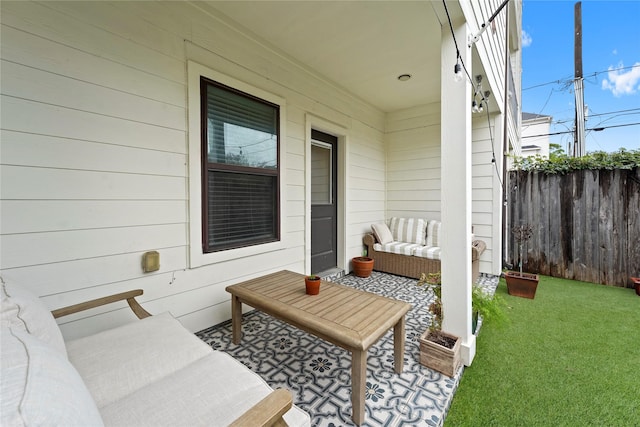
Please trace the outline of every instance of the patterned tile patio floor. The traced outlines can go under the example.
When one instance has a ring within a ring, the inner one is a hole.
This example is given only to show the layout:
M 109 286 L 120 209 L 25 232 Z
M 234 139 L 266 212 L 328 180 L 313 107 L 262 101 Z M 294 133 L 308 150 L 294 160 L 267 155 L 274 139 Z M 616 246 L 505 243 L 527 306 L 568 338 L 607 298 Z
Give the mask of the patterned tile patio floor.
M 258 374 L 273 388 L 285 387 L 292 392 L 294 403 L 311 415 L 312 426 L 352 426 L 351 415 L 351 357 L 347 351 L 258 311 L 253 311 L 243 316 L 243 340 L 238 346 L 231 343 L 231 321 L 197 332 L 197 336 L 217 350 L 227 352 Z M 403 374 L 396 374 L 393 369 L 393 336 L 392 329 L 369 349 L 367 363 L 365 426 L 438 426 L 442 424 L 462 374 L 462 368 L 453 379 L 420 365 L 418 339 L 430 322 L 428 307 L 434 295 L 416 287 L 417 280 L 373 271 L 369 279 L 349 275 L 333 280 L 338 283 L 411 303 L 413 307 L 406 317 L 406 343 Z M 482 275 L 478 282 L 493 293 L 498 282 L 498 277 Z

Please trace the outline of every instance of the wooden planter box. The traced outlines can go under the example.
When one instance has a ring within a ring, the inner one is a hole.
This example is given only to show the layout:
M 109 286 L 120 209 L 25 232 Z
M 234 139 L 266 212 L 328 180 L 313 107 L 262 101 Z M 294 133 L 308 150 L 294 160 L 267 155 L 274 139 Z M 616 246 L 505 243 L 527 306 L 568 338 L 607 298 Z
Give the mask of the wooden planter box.
M 508 292 L 510 295 L 533 299 L 534 299 L 539 279 L 538 274 L 523 273 L 512 271 L 507 271 L 505 274 L 505 279 L 507 284 Z
M 460 352 L 461 338 L 450 334 L 444 333 L 443 334 L 456 340 L 454 347 L 452 349 L 446 348 L 427 339 L 431 331 L 427 330 L 422 335 L 419 340 L 420 352 L 420 362 L 422 365 L 442 373 L 450 377 L 454 377 L 462 363 Z

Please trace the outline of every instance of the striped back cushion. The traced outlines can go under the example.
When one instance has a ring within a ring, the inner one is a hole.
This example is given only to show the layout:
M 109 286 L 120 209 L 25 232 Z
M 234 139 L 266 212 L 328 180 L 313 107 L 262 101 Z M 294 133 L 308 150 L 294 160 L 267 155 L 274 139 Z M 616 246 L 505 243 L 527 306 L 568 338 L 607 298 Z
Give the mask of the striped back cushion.
M 441 222 L 436 220 L 429 220 L 427 226 L 426 246 L 430 246 L 439 247 L 439 241 L 441 226 Z
M 389 228 L 393 236 L 394 241 L 412 243 L 423 245 L 425 244 L 425 238 L 426 224 L 424 219 L 416 218 L 404 218 L 392 217 L 389 224 Z

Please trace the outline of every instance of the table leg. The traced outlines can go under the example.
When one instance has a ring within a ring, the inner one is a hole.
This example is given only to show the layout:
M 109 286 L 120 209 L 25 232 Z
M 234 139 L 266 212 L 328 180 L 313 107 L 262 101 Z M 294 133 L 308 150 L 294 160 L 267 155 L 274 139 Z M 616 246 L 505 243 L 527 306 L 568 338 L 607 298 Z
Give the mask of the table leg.
M 234 344 L 239 344 L 241 340 L 242 334 L 242 304 L 240 300 L 237 296 L 232 294 L 231 300 L 232 328 L 232 340 Z
M 364 422 L 365 412 L 366 384 L 366 367 L 367 351 L 357 350 L 352 351 L 352 419 L 356 425 L 360 425 Z
M 402 373 L 403 369 L 404 354 L 405 348 L 405 318 L 403 315 L 398 322 L 394 326 L 394 367 L 396 373 Z

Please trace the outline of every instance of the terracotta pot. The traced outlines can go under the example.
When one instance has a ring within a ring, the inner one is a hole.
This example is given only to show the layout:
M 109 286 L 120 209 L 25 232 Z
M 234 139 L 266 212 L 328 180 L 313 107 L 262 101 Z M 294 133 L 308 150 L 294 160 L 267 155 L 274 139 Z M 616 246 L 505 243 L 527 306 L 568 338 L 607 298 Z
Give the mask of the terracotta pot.
M 440 333 L 455 340 L 455 345 L 450 349 L 434 342 L 429 339 L 430 330 L 426 330 L 419 339 L 420 355 L 420 364 L 442 373 L 450 377 L 454 377 L 462 363 L 460 352 L 461 339 L 456 336 L 442 332 Z
M 507 284 L 508 292 L 510 295 L 533 299 L 534 299 L 539 279 L 538 274 L 523 273 L 512 271 L 507 271 L 505 274 L 505 279 Z
M 321 281 L 319 277 L 314 278 L 306 277 L 305 276 L 305 280 L 306 294 L 311 295 L 317 295 L 319 294 L 320 286 Z
M 639 296 L 640 296 L 640 278 L 632 277 L 631 276 L 631 281 L 633 282 L 635 289 L 636 294 Z
M 373 269 L 374 263 L 374 259 L 367 257 L 355 257 L 352 259 L 353 271 L 356 276 L 364 278 L 369 277 Z

